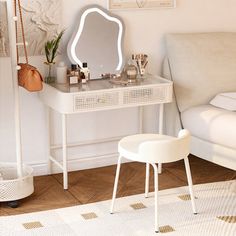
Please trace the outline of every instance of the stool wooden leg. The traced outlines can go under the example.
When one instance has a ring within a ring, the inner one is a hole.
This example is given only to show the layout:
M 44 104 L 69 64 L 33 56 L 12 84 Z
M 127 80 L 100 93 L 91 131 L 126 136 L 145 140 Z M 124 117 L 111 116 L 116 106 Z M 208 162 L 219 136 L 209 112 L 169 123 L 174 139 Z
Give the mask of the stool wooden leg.
M 190 168 L 188 157 L 187 157 L 183 159 L 185 160 L 184 161 L 186 170 L 187 177 L 189 188 L 191 199 L 192 207 L 194 215 L 195 214 L 197 214 L 195 203 L 193 188 L 191 173 Z
M 113 192 L 112 201 L 110 211 L 111 214 L 113 214 L 115 200 L 117 191 L 118 184 L 120 171 L 121 163 L 122 156 L 119 156 L 117 167 L 115 180 Z
M 158 213 L 159 215 L 158 208 L 158 169 L 156 164 L 152 164 L 152 165 L 154 169 L 154 177 L 155 193 L 155 232 L 158 233 L 159 231 L 159 220 Z
M 145 187 L 145 198 L 148 198 L 149 188 L 149 182 L 150 168 L 150 164 L 146 163 L 146 172 Z

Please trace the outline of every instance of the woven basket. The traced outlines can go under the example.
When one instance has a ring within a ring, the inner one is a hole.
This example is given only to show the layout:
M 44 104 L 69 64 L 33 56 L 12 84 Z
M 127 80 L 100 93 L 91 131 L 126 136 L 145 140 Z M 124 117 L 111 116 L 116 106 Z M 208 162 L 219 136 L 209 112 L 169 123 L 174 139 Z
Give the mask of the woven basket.
M 23 176 L 19 178 L 17 176 L 17 167 L 15 163 L 1 163 L 0 161 L 0 174 L 1 172 L 0 179 L 0 202 L 13 201 L 17 200 L 22 199 L 30 195 L 34 192 L 33 179 L 33 170 L 30 166 L 23 165 Z

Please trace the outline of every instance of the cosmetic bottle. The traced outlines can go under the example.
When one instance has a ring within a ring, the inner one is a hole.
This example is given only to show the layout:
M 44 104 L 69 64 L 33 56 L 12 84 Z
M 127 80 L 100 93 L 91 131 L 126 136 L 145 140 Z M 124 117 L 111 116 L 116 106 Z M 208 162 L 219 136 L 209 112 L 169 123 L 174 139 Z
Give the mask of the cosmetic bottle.
M 86 81 L 90 80 L 90 72 L 88 66 L 86 62 L 84 62 L 82 66 L 82 70 L 84 74 Z
M 77 73 L 75 74 L 78 74 L 78 83 L 80 83 L 82 81 L 81 76 L 81 68 L 79 64 L 77 66 Z
M 78 84 L 79 73 L 77 67 L 77 65 L 73 64 L 71 65 L 71 69 L 68 75 L 69 84 Z
M 57 67 L 56 70 L 57 77 L 56 78 L 57 83 L 62 84 L 66 83 L 67 81 L 67 68 L 64 62 L 60 62 Z
M 82 69 L 80 72 L 80 76 L 82 84 L 86 84 L 87 81 L 84 73 Z
M 138 71 L 138 70 L 133 61 L 131 60 L 129 60 L 127 65 L 126 65 L 124 69 L 125 75 L 129 83 L 136 82 Z

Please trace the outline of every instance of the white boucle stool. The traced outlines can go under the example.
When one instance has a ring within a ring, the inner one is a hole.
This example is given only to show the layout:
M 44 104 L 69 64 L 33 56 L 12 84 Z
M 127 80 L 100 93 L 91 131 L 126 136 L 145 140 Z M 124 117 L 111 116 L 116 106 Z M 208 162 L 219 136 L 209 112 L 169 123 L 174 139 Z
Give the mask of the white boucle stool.
M 188 158 L 190 147 L 190 133 L 184 129 L 179 131 L 178 138 L 169 136 L 156 134 L 140 134 L 136 135 L 128 136 L 120 140 L 118 147 L 119 156 L 114 186 L 111 208 L 110 212 L 113 213 L 114 206 L 118 184 L 121 162 L 123 157 L 130 160 L 150 164 L 153 166 L 154 170 L 155 197 L 155 232 L 159 232 L 158 205 L 158 167 L 156 164 L 168 163 L 173 162 L 184 159 L 191 200 L 193 213 L 197 215 L 194 199 L 193 187 L 189 163 Z M 146 185 L 150 182 L 146 180 Z M 144 189 L 148 189 L 147 185 Z M 147 196 L 147 191 L 144 195 Z

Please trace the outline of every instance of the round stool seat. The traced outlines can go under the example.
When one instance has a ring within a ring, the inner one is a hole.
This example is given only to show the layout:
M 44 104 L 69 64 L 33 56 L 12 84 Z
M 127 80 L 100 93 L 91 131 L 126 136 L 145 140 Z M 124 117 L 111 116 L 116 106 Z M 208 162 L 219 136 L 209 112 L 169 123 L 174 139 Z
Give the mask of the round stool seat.
M 168 163 L 184 159 L 189 187 L 190 194 L 193 213 L 196 214 L 196 209 L 194 199 L 194 195 L 192 185 L 192 180 L 188 157 L 190 150 L 190 134 L 188 130 L 183 129 L 179 131 L 178 136 L 176 137 L 169 136 L 157 134 L 140 134 L 128 136 L 120 140 L 118 144 L 118 149 L 119 155 L 116 174 L 113 192 L 111 208 L 110 212 L 113 213 L 114 206 L 117 190 L 119 177 L 120 173 L 121 161 L 123 157 L 131 160 L 139 162 L 146 163 L 146 170 L 145 193 L 145 197 L 148 197 L 149 185 L 149 166 L 152 165 L 154 170 L 154 178 L 155 200 L 155 232 L 159 232 L 158 204 L 158 178 L 159 168 L 162 163 Z
M 167 140 L 176 139 L 175 137 L 167 136 L 168 135 L 152 134 L 139 134 L 135 135 L 127 136 L 121 139 L 118 144 L 118 151 L 120 154 L 122 156 L 128 159 L 135 161 L 144 162 L 145 164 L 145 161 L 140 159 L 139 150 L 139 148 L 140 144 L 146 141 L 150 141 Z

